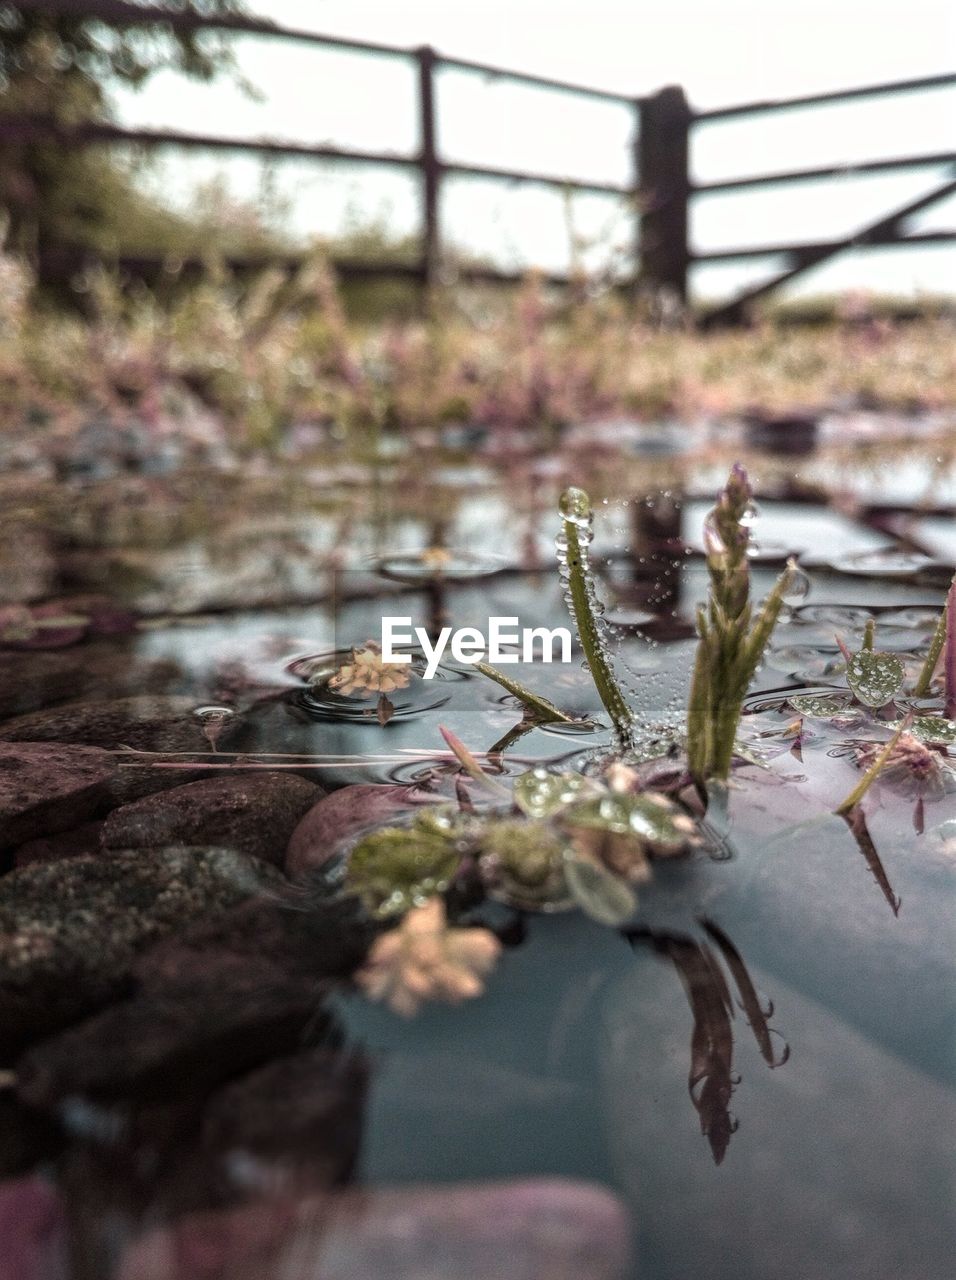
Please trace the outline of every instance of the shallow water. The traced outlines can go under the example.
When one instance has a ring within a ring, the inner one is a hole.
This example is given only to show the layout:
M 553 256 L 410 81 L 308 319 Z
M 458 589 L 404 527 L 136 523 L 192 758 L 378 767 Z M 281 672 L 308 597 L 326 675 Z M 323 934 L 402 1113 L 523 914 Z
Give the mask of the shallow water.
M 135 1236 L 188 1212 L 241 1204 L 273 1165 L 283 1169 L 282 1136 L 296 1133 L 295 1103 L 263 1086 L 264 1128 L 274 1107 L 278 1150 L 196 1139 L 224 1086 L 316 1044 L 328 1055 L 320 1079 L 335 1099 L 292 1186 L 459 1184 L 551 1175 L 599 1183 L 619 1196 L 630 1217 L 634 1278 L 935 1280 L 950 1276 L 956 1183 L 955 795 L 875 789 L 867 805 L 867 841 L 830 813 L 860 776 L 845 747 L 854 727 L 811 723 L 798 748 L 782 733 L 793 715 L 767 695 L 749 704 L 741 736 L 764 763 L 741 768 L 729 793 L 728 856 L 659 863 L 631 927 L 616 933 L 573 913 L 521 917 L 503 907 L 483 907 L 508 944 L 483 998 L 454 1009 L 431 1005 L 410 1023 L 343 989 L 317 984 L 312 1018 L 283 1022 L 273 1048 L 243 1038 L 215 1040 L 211 1081 L 196 1084 L 190 1042 L 165 1063 L 163 1090 L 149 1074 L 124 1077 L 121 1057 L 107 1084 L 84 1064 L 75 1087 L 55 1045 L 65 1025 L 39 1036 L 66 1074 L 51 1106 L 36 1105 L 53 1076 L 33 1076 L 28 1107 L 11 1103 L 6 1122 L 20 1156 L 4 1167 L 9 1179 L 37 1169 L 59 1189 L 69 1226 L 69 1263 L 37 1275 L 130 1278 L 127 1250 Z M 145 584 L 130 574 L 131 557 L 104 575 L 109 594 L 139 615 L 122 636 L 84 637 L 62 648 L 8 651 L 12 681 L 47 664 L 51 713 L 74 693 L 89 703 L 144 693 L 232 711 L 212 745 L 204 718 L 181 715 L 172 749 L 119 759 L 148 790 L 252 767 L 333 787 L 370 782 L 413 782 L 446 795 L 452 779 L 437 726 L 445 725 L 477 753 L 503 748 L 503 775 L 539 762 L 577 761 L 611 741 L 603 711 L 581 666 L 508 668 L 588 726 L 522 728 L 520 706 L 501 687 L 454 663 L 401 697 L 387 726 L 304 684 L 303 661 L 378 637 L 383 610 L 424 622 L 483 627 L 490 615 L 518 616 L 529 626 L 568 625 L 548 546 L 556 524 L 548 512 L 466 473 L 464 490 L 438 520 L 391 512 L 380 526 L 367 514 L 343 527 L 335 511 L 298 518 L 278 601 L 267 599 L 261 566 L 282 553 L 265 535 L 227 554 L 209 537 L 170 553 Z M 778 627 L 755 688 L 842 684 L 835 631 L 853 648 L 874 605 L 880 646 L 906 656 L 924 647 L 941 598 L 950 546 L 936 518 L 920 522 L 926 554 L 913 564 L 890 536 L 832 506 L 762 500 L 753 595 L 767 592 L 785 555 L 797 552 L 812 575 L 809 599 Z M 594 554 L 608 602 L 615 654 L 644 718 L 672 724 L 689 682 L 693 607 L 707 589 L 703 564 L 692 553 L 634 541 L 634 508 L 616 500 L 599 510 Z M 395 556 L 437 544 L 468 550 L 485 573 L 420 583 Z M 146 1037 L 150 1008 L 140 988 L 125 983 L 69 1021 L 87 1029 L 114 1006 L 133 1009 L 123 1034 Z M 706 505 L 695 499 L 678 511 L 677 534 L 693 546 Z M 227 607 L 235 581 L 259 584 L 260 608 Z M 271 963 L 267 941 L 260 956 L 224 973 L 245 999 L 250 967 Z M 44 740 L 123 747 L 123 723 L 111 741 L 67 733 Z M 319 571 L 310 558 L 336 547 L 341 535 L 351 552 Z M 96 1049 L 118 1034 L 107 1021 L 89 1043 Z M 393 560 L 387 581 L 379 573 L 383 546 Z M 77 673 L 72 688 L 50 653 Z M 897 560 L 859 560 L 888 547 Z M 69 820 L 48 834 L 69 836 Z

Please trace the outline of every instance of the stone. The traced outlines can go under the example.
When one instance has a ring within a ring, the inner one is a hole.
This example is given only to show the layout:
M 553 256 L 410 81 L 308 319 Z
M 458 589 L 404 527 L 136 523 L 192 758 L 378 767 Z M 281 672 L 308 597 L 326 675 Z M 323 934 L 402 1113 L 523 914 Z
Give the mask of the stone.
M 139 695 L 130 697 L 98 700 L 77 700 L 15 718 L 0 726 L 0 741 L 52 741 L 87 745 L 115 749 L 125 746 L 147 751 L 205 751 L 207 745 L 194 714 L 196 701 L 185 697 Z M 233 726 L 227 725 L 219 744 L 223 745 Z
M 100 697 L 105 698 L 123 695 L 162 694 L 182 680 L 182 672 L 176 663 L 166 658 L 144 659 L 136 656 L 127 642 L 100 640 L 64 652 L 36 650 L 30 653 L 0 651 L 0 720 L 32 712 L 63 702 Z
M 212 919 L 193 924 L 190 928 L 149 948 L 134 961 L 132 971 L 139 988 L 147 994 L 161 994 L 199 976 L 210 983 L 227 985 L 234 977 L 267 964 L 271 970 L 291 980 L 346 979 L 361 964 L 378 929 L 361 913 L 354 901 L 330 900 L 313 901 L 303 892 L 287 893 L 243 902 Z
M 227 1212 L 195 1214 L 147 1233 L 129 1247 L 117 1271 L 120 1280 L 254 1280 L 271 1275 L 322 1276 L 322 1280 L 502 1280 L 622 1280 L 629 1273 L 629 1224 L 626 1209 L 610 1191 L 591 1183 L 542 1178 L 500 1183 L 384 1189 L 319 1196 L 261 1200 Z
M 75 697 L 77 691 L 77 662 L 74 656 L 53 652 L 37 652 L 28 656 L 10 652 L 0 652 L 0 719 L 31 712 L 57 702 Z
M 219 1162 L 221 1180 L 234 1182 L 237 1164 L 254 1175 L 257 1187 L 278 1189 L 310 1187 L 325 1188 L 343 1184 L 352 1175 L 359 1155 L 368 1081 L 368 1065 L 360 1055 L 337 1052 L 325 1046 L 279 1058 L 225 1085 L 210 1098 L 202 1115 L 201 1147 Z
M 136 952 L 200 917 L 223 910 L 275 883 L 276 874 L 269 867 L 229 850 L 177 848 L 115 852 L 23 867 L 0 879 L 0 1060 L 8 1061 L 28 1043 L 65 1026 L 120 995 L 130 986 L 130 967 Z
M 0 742 L 53 742 L 89 745 L 114 750 L 127 746 L 138 751 L 206 753 L 209 745 L 194 714 L 196 701 L 185 697 L 138 695 L 133 697 L 70 701 L 9 720 L 0 726 Z M 132 755 L 119 760 L 111 791 L 113 804 L 120 804 L 194 779 L 197 773 L 184 764 L 181 768 L 152 768 L 156 762 Z M 238 714 L 224 726 L 218 742 L 219 747 L 226 747 L 241 718 Z
M 91 1106 L 133 1101 L 157 1104 L 204 1096 L 215 1086 L 280 1054 L 294 1052 L 311 1038 L 320 1041 L 328 1026 L 328 1016 L 321 1011 L 323 988 L 312 979 L 291 979 L 266 961 L 231 975 L 227 984 L 215 974 L 195 974 L 151 992 L 127 998 L 29 1050 L 17 1062 L 17 1095 L 29 1106 L 59 1114 L 79 1100 Z
M 60 832 L 84 822 L 108 807 L 116 771 L 113 759 L 107 752 L 91 747 L 45 742 L 0 743 L 0 849 L 10 849 L 30 839 Z
M 59 833 L 32 839 L 22 844 L 14 851 L 14 865 L 19 867 L 85 855 L 92 856 L 100 851 L 100 836 L 102 820 L 83 823 L 76 827 Z
M 144 951 L 130 965 L 134 993 L 121 1003 L 36 1047 L 16 1064 L 21 1096 L 33 1106 L 52 1108 L 70 1097 L 159 1099 L 219 1083 L 278 1054 L 321 1042 L 323 993 L 354 971 L 365 957 L 373 930 L 349 902 L 331 901 L 313 905 L 295 899 L 291 906 L 276 893 L 240 904 Z
M 55 1280 L 68 1274 L 66 1217 L 61 1200 L 53 1186 L 41 1177 L 31 1176 L 0 1184 L 0 1238 L 4 1242 L 0 1256 L 0 1280 Z
M 282 866 L 289 839 L 299 820 L 323 794 L 319 786 L 290 774 L 240 771 L 234 774 L 219 774 L 178 786 L 122 806 L 109 815 L 102 829 L 102 842 L 105 848 L 130 848 L 181 844 L 192 845 L 212 844 L 230 848 Z
M 412 786 L 381 784 L 355 784 L 338 789 L 321 800 L 305 814 L 291 835 L 286 862 L 287 873 L 294 878 L 307 877 L 310 872 L 316 871 L 354 840 L 356 835 L 367 828 L 392 822 L 413 811 L 418 804 L 434 803 L 435 797 Z

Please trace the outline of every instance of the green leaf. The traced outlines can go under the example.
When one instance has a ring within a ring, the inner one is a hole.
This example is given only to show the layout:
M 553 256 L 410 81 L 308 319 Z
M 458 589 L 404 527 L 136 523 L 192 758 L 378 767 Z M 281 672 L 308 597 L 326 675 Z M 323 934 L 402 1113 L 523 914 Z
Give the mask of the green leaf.
M 593 828 L 617 834 L 634 836 L 663 852 L 681 850 L 693 839 L 695 832 L 693 821 L 675 804 L 664 796 L 651 792 L 637 794 L 625 793 L 611 793 L 596 799 L 575 805 L 565 816 L 566 823 L 574 827 Z
M 847 666 L 847 683 L 858 701 L 871 708 L 879 708 L 891 701 L 904 685 L 904 669 L 899 657 L 889 654 L 865 650 L 852 656 Z
M 410 827 L 383 827 L 363 837 L 352 851 L 347 866 L 345 884 L 347 891 L 358 895 L 370 911 L 381 918 L 401 914 L 447 888 L 458 867 L 459 855 L 452 839 L 429 823 L 416 820 Z
M 800 714 L 818 718 L 828 718 L 842 713 L 847 707 L 852 699 L 847 695 L 840 692 L 828 695 L 796 695 L 788 699 L 789 706 Z
M 910 732 L 921 741 L 930 743 L 943 744 L 956 744 L 956 721 L 939 716 L 917 716 L 913 721 L 910 727 Z
M 565 860 L 565 877 L 567 886 L 578 905 L 588 915 L 600 923 L 613 927 L 620 927 L 632 917 L 637 907 L 637 898 L 632 888 L 623 880 L 591 861 L 570 857 Z
M 515 804 L 526 815 L 533 818 L 547 818 L 562 810 L 584 795 L 594 791 L 595 785 L 592 781 L 579 773 L 567 772 L 559 774 L 550 773 L 541 768 L 535 768 L 521 775 L 514 782 L 513 795 Z

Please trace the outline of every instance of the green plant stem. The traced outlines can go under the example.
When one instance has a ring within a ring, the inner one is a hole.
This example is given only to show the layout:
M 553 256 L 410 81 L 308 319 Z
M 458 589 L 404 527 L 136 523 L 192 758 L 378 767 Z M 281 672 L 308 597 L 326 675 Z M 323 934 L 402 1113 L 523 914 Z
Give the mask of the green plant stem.
M 709 777 L 725 782 L 731 770 L 742 702 L 778 619 L 793 566 L 789 563 L 787 569 L 781 574 L 748 632 L 749 608 L 745 607 L 737 618 L 728 618 L 718 603 L 712 599 L 709 614 L 702 608 L 698 613 L 699 641 L 688 708 L 688 766 L 693 779 L 701 786 Z
M 929 645 L 927 655 L 914 688 L 914 696 L 925 697 L 929 695 L 931 683 L 946 638 L 947 628 L 948 606 L 944 605 Z
M 562 523 L 567 544 L 568 585 L 571 596 L 571 606 L 580 643 L 598 694 L 612 722 L 615 733 L 623 749 L 633 748 L 633 727 L 631 713 L 613 674 L 600 638 L 597 622 L 592 610 L 589 594 L 587 571 L 587 552 L 580 542 L 578 525 L 567 519 Z
M 518 699 L 542 722 L 557 722 L 572 723 L 574 718 L 562 711 L 547 699 L 531 691 L 520 683 L 486 662 L 479 662 L 475 664 L 478 671 L 501 686 Z
M 853 811 L 859 804 L 883 768 L 892 751 L 898 742 L 903 732 L 909 728 L 913 718 L 911 711 L 901 723 L 899 727 L 885 745 L 871 766 L 863 775 L 860 780 L 834 812 L 840 816 L 845 816 Z

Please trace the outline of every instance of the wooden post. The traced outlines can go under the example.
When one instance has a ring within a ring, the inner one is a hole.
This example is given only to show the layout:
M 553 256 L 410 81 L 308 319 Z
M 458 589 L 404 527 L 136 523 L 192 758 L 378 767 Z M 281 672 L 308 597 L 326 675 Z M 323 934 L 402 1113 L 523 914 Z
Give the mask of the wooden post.
M 438 282 L 441 251 L 439 223 L 439 198 L 440 164 L 437 157 L 434 88 L 434 70 L 436 59 L 435 51 L 427 45 L 416 50 L 419 72 L 420 137 L 421 144 L 420 163 L 422 182 L 422 274 L 426 291 Z
M 689 164 L 689 128 L 692 114 L 682 89 L 677 86 L 668 86 L 640 102 L 639 132 L 636 150 L 640 218 L 639 241 L 639 287 L 642 292 L 666 291 L 683 304 L 687 298 L 687 276 L 690 257 L 688 244 Z

